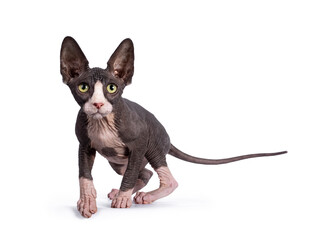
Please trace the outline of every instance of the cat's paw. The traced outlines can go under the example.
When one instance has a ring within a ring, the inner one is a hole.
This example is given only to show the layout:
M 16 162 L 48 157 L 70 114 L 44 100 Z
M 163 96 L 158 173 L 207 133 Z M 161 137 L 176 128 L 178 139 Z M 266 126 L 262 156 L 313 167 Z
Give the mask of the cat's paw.
M 96 199 L 96 191 L 93 184 L 92 180 L 91 180 L 84 178 L 80 178 L 80 198 L 77 203 L 77 206 L 78 210 L 83 217 L 90 218 L 93 214 L 97 212 Z
M 86 195 L 81 197 L 80 198 L 77 203 L 77 206 L 78 210 L 83 217 L 90 218 L 92 215 L 93 214 L 97 212 L 97 209 L 96 202 L 95 198 L 91 196 Z
M 119 191 L 113 199 L 111 205 L 112 208 L 130 208 L 132 205 L 131 192 L 125 192 Z
M 143 192 L 137 192 L 134 198 L 135 203 L 138 204 L 151 204 L 153 202 L 151 198 L 152 198 L 151 194 Z
M 117 189 L 112 189 L 110 193 L 108 194 L 108 198 L 111 200 L 113 200 L 115 197 L 119 192 L 119 190 Z

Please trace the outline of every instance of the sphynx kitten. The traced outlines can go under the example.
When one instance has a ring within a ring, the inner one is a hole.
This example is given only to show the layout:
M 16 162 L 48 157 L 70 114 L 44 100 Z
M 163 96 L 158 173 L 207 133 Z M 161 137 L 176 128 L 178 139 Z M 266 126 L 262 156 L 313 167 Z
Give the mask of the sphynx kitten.
M 228 163 L 249 158 L 279 155 L 287 152 L 253 154 L 218 160 L 197 158 L 184 153 L 172 145 L 165 129 L 152 114 L 139 105 L 126 99 L 121 96 L 125 87 L 131 83 L 134 70 L 134 49 L 132 41 L 128 39 L 123 40 L 110 58 L 105 69 L 89 67 L 89 63 L 76 41 L 70 37 L 66 37 L 63 41 L 60 56 L 60 69 L 64 83 L 68 85 L 76 101 L 81 106 L 76 123 L 76 133 L 79 143 L 79 168 L 80 198 L 77 204 L 81 216 L 88 217 L 97 212 L 96 200 L 96 194 L 91 173 L 96 151 L 106 158 L 115 172 L 123 176 L 120 189 L 113 189 L 107 196 L 112 199 L 111 208 L 129 208 L 132 204 L 131 195 L 135 193 L 134 201 L 138 204 L 149 204 L 172 193 L 178 186 L 168 167 L 165 156 L 169 154 L 183 160 L 194 163 L 211 165 Z M 158 175 L 160 182 L 159 188 L 150 192 L 138 192 L 147 184 L 153 173 L 145 167 L 149 163 Z

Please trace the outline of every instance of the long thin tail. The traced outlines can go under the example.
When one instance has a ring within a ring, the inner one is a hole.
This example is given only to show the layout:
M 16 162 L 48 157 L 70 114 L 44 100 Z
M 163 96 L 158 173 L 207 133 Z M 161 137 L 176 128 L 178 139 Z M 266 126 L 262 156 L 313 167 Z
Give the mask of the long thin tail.
M 286 151 L 271 153 L 267 153 L 251 154 L 234 157 L 222 159 L 207 159 L 195 157 L 189 155 L 181 151 L 175 147 L 171 144 L 171 147 L 169 151 L 169 154 L 175 157 L 185 161 L 198 164 L 213 165 L 223 164 L 241 160 L 251 158 L 261 157 L 272 156 L 288 153 Z

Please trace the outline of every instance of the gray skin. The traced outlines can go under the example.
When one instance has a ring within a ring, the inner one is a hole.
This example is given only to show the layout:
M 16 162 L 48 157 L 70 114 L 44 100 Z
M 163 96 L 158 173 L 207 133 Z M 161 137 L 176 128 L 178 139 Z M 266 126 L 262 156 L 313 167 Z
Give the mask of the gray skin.
M 111 167 L 119 174 L 123 175 L 123 179 L 119 190 L 124 192 L 130 189 L 134 192 L 146 185 L 152 175 L 151 171 L 144 168 L 148 162 L 156 171 L 162 167 L 167 167 L 166 155 L 169 154 L 183 160 L 194 163 L 211 165 L 228 163 L 249 158 L 279 155 L 287 152 L 253 154 L 217 160 L 199 158 L 188 155 L 179 150 L 171 144 L 170 139 L 165 129 L 155 117 L 148 111 L 139 105 L 121 97 L 122 93 L 125 87 L 131 83 L 134 70 L 134 48 L 131 39 L 125 39 L 118 47 L 110 58 L 106 69 L 96 68 L 89 68 L 89 63 L 79 46 L 74 39 L 70 37 L 66 37 L 62 44 L 60 58 L 61 73 L 63 77 L 63 82 L 68 85 L 76 101 L 81 107 L 77 118 L 76 127 L 76 134 L 79 141 L 79 178 L 92 179 L 91 171 L 93 166 L 96 150 L 108 159 L 118 158 L 125 159 L 125 162 L 110 161 Z M 122 146 L 120 150 L 108 145 L 103 146 L 100 150 L 95 149 L 88 133 L 89 115 L 84 111 L 84 106 L 92 96 L 94 92 L 94 86 L 99 80 L 103 85 L 105 100 L 112 105 L 113 122 L 107 122 L 107 127 L 113 130 Z M 117 92 L 110 94 L 105 88 L 111 83 L 117 86 Z M 85 93 L 79 92 L 78 88 L 81 83 L 85 83 L 89 86 L 89 90 Z M 139 180 L 144 183 L 137 188 Z

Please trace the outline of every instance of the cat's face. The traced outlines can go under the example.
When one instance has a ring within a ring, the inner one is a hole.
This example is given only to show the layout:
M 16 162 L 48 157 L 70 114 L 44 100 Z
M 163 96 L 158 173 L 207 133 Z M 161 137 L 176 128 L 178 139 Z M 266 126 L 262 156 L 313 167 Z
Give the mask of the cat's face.
M 108 114 L 112 112 L 114 104 L 118 101 L 122 94 L 125 85 L 121 79 L 117 78 L 110 74 L 105 70 L 98 68 L 94 68 L 88 70 L 82 74 L 71 81 L 68 85 L 74 97 L 78 104 L 82 107 L 84 112 L 90 117 L 96 119 L 100 119 L 104 117 Z
M 133 72 L 133 65 L 134 59 L 133 44 L 131 40 L 127 39 L 122 42 L 113 54 L 109 60 L 107 69 L 95 68 L 89 68 L 88 61 L 77 43 L 70 37 L 66 37 L 62 44 L 60 59 L 60 68 L 64 83 L 68 85 L 75 99 L 89 117 L 96 119 L 100 119 L 112 112 L 114 104 L 120 99 L 125 86 L 131 83 Z

